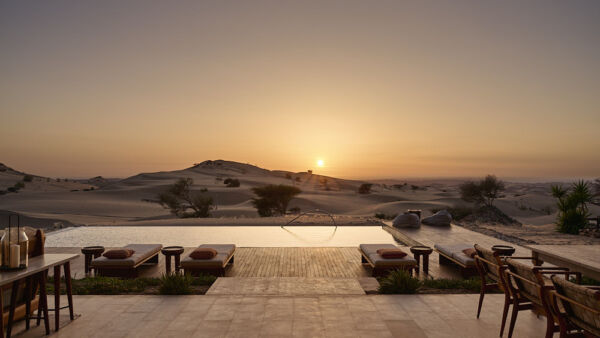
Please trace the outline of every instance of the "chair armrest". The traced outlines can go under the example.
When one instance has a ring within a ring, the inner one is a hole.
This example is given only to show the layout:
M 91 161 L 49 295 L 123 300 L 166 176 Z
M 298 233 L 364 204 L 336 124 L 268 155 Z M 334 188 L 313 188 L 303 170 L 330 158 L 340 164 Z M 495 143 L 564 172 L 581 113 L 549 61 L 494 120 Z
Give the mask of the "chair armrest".
M 561 267 L 544 267 L 540 266 L 538 267 L 534 267 L 534 269 L 545 270 L 563 271 L 570 271 L 569 268 Z M 573 273 L 575 273 L 574 271 Z
M 591 289 L 596 290 L 600 290 L 600 286 L 592 285 L 581 285 L 581 286 Z
M 517 256 L 499 256 L 506 259 L 508 258 L 515 259 L 533 259 L 533 257 Z

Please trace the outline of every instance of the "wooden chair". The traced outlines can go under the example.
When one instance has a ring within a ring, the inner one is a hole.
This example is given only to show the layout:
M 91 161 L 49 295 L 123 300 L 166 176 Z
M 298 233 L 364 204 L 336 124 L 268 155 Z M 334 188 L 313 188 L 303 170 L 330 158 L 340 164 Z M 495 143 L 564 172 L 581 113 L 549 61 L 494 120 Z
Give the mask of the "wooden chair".
M 481 287 L 477 313 L 477 318 L 479 318 L 485 293 L 489 291 L 499 290 L 503 291 L 505 298 L 501 325 L 500 336 L 502 336 L 504 331 L 507 316 L 509 307 L 513 300 L 512 299 L 509 289 L 506 284 L 505 275 L 504 271 L 508 268 L 504 261 L 504 257 L 502 257 L 496 252 L 485 248 L 477 244 L 474 247 L 476 251 L 475 259 L 476 267 L 481 279 Z
M 547 321 L 545 337 L 552 337 L 553 333 L 559 330 L 559 327 L 555 325 L 556 321 L 550 308 L 550 292 L 553 288 L 552 284 L 545 274 L 559 274 L 563 275 L 567 278 L 572 275 L 576 276 L 578 280 L 581 280 L 581 275 L 566 268 L 558 267 L 542 267 L 538 266 L 532 267 L 524 264 L 513 258 L 507 258 L 506 261 L 508 268 L 505 272 L 506 278 L 506 284 L 510 291 L 513 303 L 511 318 L 509 329 L 509 338 L 512 336 L 517 317 L 519 311 L 526 310 L 532 310 L 537 314 L 545 316 Z
M 550 277 L 555 289 L 551 293 L 551 310 L 558 320 L 560 328 L 560 337 L 573 337 L 590 336 L 600 337 L 600 286 L 586 286 L 578 285 L 567 280 L 554 275 Z

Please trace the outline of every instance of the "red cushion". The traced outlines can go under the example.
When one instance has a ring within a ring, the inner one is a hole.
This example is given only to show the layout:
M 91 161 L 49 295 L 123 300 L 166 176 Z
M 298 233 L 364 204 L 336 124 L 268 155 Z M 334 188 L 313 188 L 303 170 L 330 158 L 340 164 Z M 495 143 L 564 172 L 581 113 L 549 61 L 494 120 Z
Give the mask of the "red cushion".
M 379 249 L 378 248 L 377 253 L 378 254 L 383 258 L 397 259 L 405 257 L 408 254 L 399 249 Z
M 469 249 L 465 249 L 461 251 L 466 255 L 471 258 L 474 258 L 476 254 L 476 250 L 473 248 L 467 248 Z
M 113 249 L 106 251 L 103 255 L 103 256 L 109 259 L 124 259 L 132 256 L 135 252 L 134 250 L 130 249 Z
M 211 259 L 217 255 L 217 251 L 215 249 L 211 248 L 196 248 L 190 255 L 191 258 L 196 259 Z

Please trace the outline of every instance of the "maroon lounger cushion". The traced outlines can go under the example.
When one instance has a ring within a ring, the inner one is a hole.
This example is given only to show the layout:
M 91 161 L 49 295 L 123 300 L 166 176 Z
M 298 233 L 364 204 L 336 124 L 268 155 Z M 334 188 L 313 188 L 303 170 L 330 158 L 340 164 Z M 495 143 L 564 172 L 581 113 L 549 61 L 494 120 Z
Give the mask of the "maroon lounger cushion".
M 196 248 L 190 255 L 191 258 L 196 259 L 211 259 L 217 255 L 217 251 L 215 249 L 211 248 Z
M 378 249 L 377 252 L 382 258 L 391 259 L 398 259 L 407 256 L 407 253 L 399 249 Z
M 463 249 L 462 251 L 465 255 L 471 258 L 474 258 L 476 254 L 476 250 L 473 248 Z
M 135 252 L 134 250 L 130 249 L 113 249 L 106 251 L 103 255 L 103 256 L 109 259 L 124 259 L 132 256 Z

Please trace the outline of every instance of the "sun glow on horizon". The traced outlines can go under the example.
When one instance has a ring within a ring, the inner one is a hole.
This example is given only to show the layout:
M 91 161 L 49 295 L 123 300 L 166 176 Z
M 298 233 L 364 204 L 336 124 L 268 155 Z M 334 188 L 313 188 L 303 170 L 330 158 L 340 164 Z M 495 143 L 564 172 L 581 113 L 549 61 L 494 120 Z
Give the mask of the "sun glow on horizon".
M 317 161 L 317 166 L 320 167 L 324 167 L 325 164 L 324 161 L 325 160 L 319 159 Z

